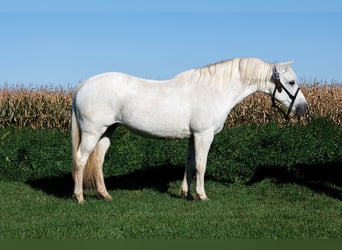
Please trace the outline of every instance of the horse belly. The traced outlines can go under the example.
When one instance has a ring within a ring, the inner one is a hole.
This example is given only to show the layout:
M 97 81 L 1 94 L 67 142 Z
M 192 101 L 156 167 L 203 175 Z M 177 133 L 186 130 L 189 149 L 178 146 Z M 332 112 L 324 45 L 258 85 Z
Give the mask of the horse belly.
M 123 110 L 123 114 L 120 122 L 125 126 L 138 134 L 149 137 L 168 138 L 188 138 L 191 134 L 189 123 L 189 119 L 184 109 L 180 109 L 176 107 L 172 107 L 171 111 L 167 105 L 160 107 L 154 107 L 143 105 L 138 106 L 134 105 L 133 106 L 127 105 Z

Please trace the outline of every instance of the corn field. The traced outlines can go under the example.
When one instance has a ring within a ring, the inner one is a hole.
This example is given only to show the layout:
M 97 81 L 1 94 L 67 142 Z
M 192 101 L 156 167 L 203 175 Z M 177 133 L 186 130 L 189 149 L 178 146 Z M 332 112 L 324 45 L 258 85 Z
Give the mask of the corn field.
M 290 120 L 286 121 L 281 113 L 276 108 L 272 108 L 271 98 L 265 94 L 257 93 L 248 97 L 234 108 L 228 116 L 227 125 L 231 127 L 240 125 L 246 123 L 267 123 L 273 121 L 275 121 L 281 124 L 288 123 L 295 123 L 300 122 L 305 123 L 314 118 L 327 118 L 335 124 L 342 126 L 342 84 L 330 85 L 317 85 L 300 85 L 301 89 L 308 103 L 310 112 L 308 114 L 299 118 L 292 114 L 290 116 Z M 288 111 L 285 107 L 284 111 Z
M 68 90 L 30 89 L 15 87 L 5 87 L 0 90 L 0 128 L 11 127 L 11 126 L 21 128 L 27 127 L 37 129 L 53 129 L 70 130 L 71 126 L 71 106 L 74 90 L 70 89 Z M 313 118 L 328 118 L 337 125 L 342 126 L 342 85 L 321 85 L 318 84 L 314 85 L 305 85 L 300 87 L 308 102 L 310 110 L 309 114 L 298 119 L 297 117 L 291 115 L 290 123 L 300 122 L 304 123 Z M 267 123 L 271 121 L 275 121 L 281 124 L 287 123 L 282 115 L 277 109 L 271 108 L 271 98 L 261 93 L 257 93 L 247 98 L 233 109 L 229 115 L 225 126 L 233 127 L 248 123 Z

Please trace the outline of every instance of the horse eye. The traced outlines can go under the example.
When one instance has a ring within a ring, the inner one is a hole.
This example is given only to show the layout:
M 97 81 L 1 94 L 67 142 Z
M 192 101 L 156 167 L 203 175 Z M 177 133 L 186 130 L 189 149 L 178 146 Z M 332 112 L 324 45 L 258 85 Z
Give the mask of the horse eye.
M 289 81 L 290 86 L 291 85 L 294 85 L 295 83 L 295 81 L 293 80 L 291 81 Z

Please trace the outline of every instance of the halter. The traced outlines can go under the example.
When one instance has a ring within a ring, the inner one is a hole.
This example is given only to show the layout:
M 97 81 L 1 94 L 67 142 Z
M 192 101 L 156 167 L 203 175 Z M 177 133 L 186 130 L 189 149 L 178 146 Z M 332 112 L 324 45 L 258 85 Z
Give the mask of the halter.
M 299 92 L 300 88 L 298 87 L 294 95 L 291 94 L 283 85 L 280 80 L 280 75 L 275 66 L 273 68 L 273 72 L 272 79 L 275 83 L 275 87 L 271 98 L 272 100 L 272 107 L 275 107 L 284 115 L 285 119 L 289 120 L 289 116 L 290 114 L 296 98 Z M 275 95 L 277 90 L 280 94 L 281 93 L 283 89 L 287 94 L 291 100 L 291 103 L 288 109 L 287 113 L 279 106 L 277 105 L 275 101 Z

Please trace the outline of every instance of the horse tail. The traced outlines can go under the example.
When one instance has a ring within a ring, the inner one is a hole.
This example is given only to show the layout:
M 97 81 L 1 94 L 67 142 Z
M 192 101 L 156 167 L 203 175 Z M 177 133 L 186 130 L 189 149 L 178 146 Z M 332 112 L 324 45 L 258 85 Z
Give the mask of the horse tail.
M 83 183 L 85 188 L 88 189 L 93 189 L 97 188 L 96 184 L 96 180 L 98 172 L 99 163 L 98 158 L 99 151 L 96 146 L 95 148 L 89 157 L 83 173 Z
M 77 165 L 77 153 L 80 143 L 81 138 L 80 137 L 80 130 L 78 122 L 75 111 L 74 103 L 73 101 L 72 108 L 72 118 L 71 123 L 72 149 L 73 168 L 72 170 L 73 178 L 74 176 L 75 170 L 78 166 Z

